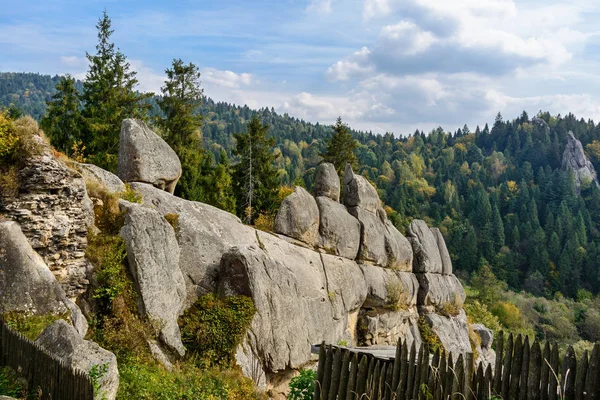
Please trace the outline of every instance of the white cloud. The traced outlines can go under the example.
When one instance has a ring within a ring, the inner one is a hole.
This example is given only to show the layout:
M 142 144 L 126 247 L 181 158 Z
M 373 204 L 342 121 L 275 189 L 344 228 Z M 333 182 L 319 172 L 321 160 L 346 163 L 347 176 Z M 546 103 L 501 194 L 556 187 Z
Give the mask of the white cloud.
M 394 48 L 402 54 L 407 55 L 414 55 L 425 51 L 438 40 L 431 32 L 423 30 L 413 23 L 408 21 L 401 21 L 399 24 L 385 26 L 381 31 L 380 38 L 384 46 Z
M 240 73 L 240 74 L 227 70 L 220 70 L 212 68 L 207 68 L 202 73 L 202 79 L 205 83 L 216 86 L 234 89 L 238 89 L 243 86 L 250 86 L 253 82 L 253 78 L 252 74 L 246 73 Z
M 363 8 L 363 18 L 366 20 L 370 19 L 374 17 L 385 16 L 389 14 L 391 10 L 390 3 L 389 5 L 389 0 L 365 0 Z
M 332 4 L 332 0 L 311 0 L 310 4 L 307 6 L 306 11 L 310 13 L 327 14 L 331 13 L 332 9 L 331 2 Z
M 345 59 L 339 61 L 329 67 L 326 73 L 327 79 L 331 81 L 340 81 L 349 80 L 351 77 L 365 75 L 373 71 L 374 67 L 372 65 L 368 65 L 368 58 L 370 54 L 370 50 L 366 47 L 364 47 Z

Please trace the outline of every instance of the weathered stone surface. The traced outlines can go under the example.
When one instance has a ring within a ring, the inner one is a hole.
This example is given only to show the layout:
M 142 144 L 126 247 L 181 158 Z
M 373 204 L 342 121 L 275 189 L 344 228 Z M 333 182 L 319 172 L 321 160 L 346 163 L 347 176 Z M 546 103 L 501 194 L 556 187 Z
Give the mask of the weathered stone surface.
M 50 146 L 38 138 L 41 154 L 26 160 L 24 168 L 19 172 L 20 189 L 19 196 L 15 198 L 5 198 L 0 201 L 0 210 L 6 217 L 19 223 L 23 232 L 34 249 L 39 253 L 69 297 L 73 298 L 84 292 L 88 287 L 87 270 L 90 264 L 85 258 L 88 229 L 93 226 L 94 218 L 92 203 L 87 194 L 85 182 L 80 173 L 70 168 L 63 162 L 55 157 Z
M 88 325 L 78 306 L 67 298 L 63 289 L 42 259 L 33 249 L 22 232 L 18 224 L 12 221 L 0 222 L 0 315 L 9 312 L 16 312 L 25 314 L 48 315 L 70 315 L 71 320 L 77 331 L 82 337 L 87 333 Z
M 457 277 L 454 275 L 445 275 L 429 273 L 417 273 L 416 276 L 419 283 L 419 287 L 417 304 L 420 306 L 427 306 L 439 309 L 445 305 L 450 304 L 462 307 L 466 298 L 465 291 Z
M 381 206 L 381 202 L 375 188 L 369 183 L 365 177 L 354 174 L 350 165 L 346 165 L 344 176 L 344 203 L 348 208 L 355 207 L 361 208 L 372 213 L 377 213 Z
M 476 349 L 478 357 L 475 361 L 476 366 L 482 364 L 484 369 L 490 364 L 493 370 L 495 368 L 496 354 L 492 348 L 493 338 L 493 332 L 482 324 L 474 324 L 470 326 L 479 337 L 481 342 Z
M 177 237 L 180 249 L 179 266 L 186 282 L 187 292 L 186 308 L 194 302 L 198 296 L 213 292 L 217 285 L 218 271 L 222 255 L 228 251 L 232 246 L 254 245 L 258 246 L 257 238 L 255 230 L 245 225 L 234 215 L 206 204 L 184 200 L 147 184 L 139 183 L 132 183 L 131 187 L 143 195 L 143 205 L 154 209 L 162 215 L 169 214 L 178 214 L 178 230 Z
M 580 141 L 575 138 L 573 132 L 568 131 L 567 144 L 563 155 L 562 164 L 563 168 L 573 171 L 575 179 L 575 184 L 578 191 L 579 191 L 583 182 L 592 182 L 599 186 L 596 170 L 591 162 L 587 157 Z
M 236 364 L 240 367 L 243 374 L 251 379 L 255 383 L 259 390 L 265 391 L 267 388 L 267 374 L 264 370 L 263 364 L 259 357 L 256 357 L 246 338 L 238 347 L 235 354 Z
M 414 219 L 408 227 L 409 240 L 412 245 L 414 255 L 413 268 L 413 272 L 424 272 L 441 274 L 443 271 L 442 261 L 436 238 L 430 229 L 424 221 Z
M 439 250 L 442 263 L 442 275 L 452 275 L 452 262 L 443 236 L 438 228 L 430 228 L 431 231 L 436 239 L 437 246 Z
M 382 308 L 389 308 L 394 305 L 393 302 L 400 302 L 396 304 L 403 308 L 409 308 L 414 307 L 417 303 L 417 296 L 419 288 L 419 284 L 415 275 L 408 272 L 396 271 L 368 264 L 359 264 L 364 276 L 367 287 L 367 297 L 362 307 L 375 309 Z
M 349 330 L 348 313 L 336 313 L 328 291 L 328 282 L 320 255 L 314 251 L 291 245 L 268 234 L 259 233 L 260 245 L 237 247 L 233 248 L 223 256 L 221 279 L 218 292 L 225 295 L 234 294 L 247 295 L 253 299 L 257 311 L 248 334 L 248 342 L 254 353 L 260 355 L 267 370 L 275 372 L 300 367 L 311 358 L 310 345 L 324 340 L 330 343 L 353 339 Z M 354 293 L 346 293 L 344 285 L 331 289 L 332 295 L 352 304 L 357 304 L 358 300 L 353 300 Z M 336 268 L 328 261 L 330 273 Z
M 316 202 L 318 206 L 320 219 L 319 229 L 320 237 L 320 246 L 326 249 L 327 252 L 354 260 L 357 256 L 360 244 L 360 224 L 358 220 L 348 213 L 345 206 L 327 197 L 317 197 Z
M 92 164 L 76 163 L 75 164 L 77 168 L 85 178 L 89 180 L 94 181 L 105 186 L 110 193 L 117 193 L 124 192 L 126 188 L 125 185 L 121 179 L 112 173 Z
M 492 331 L 483 324 L 472 324 L 471 326 L 473 330 L 479 337 L 481 341 L 481 347 L 486 349 L 490 349 L 493 343 L 494 336 Z
M 297 186 L 292 194 L 291 194 L 284 199 L 276 216 L 274 227 L 275 232 L 291 237 L 313 246 L 318 244 L 319 236 L 319 209 L 315 200 L 304 188 Z
M 93 367 L 100 368 L 105 364 L 108 366 L 106 372 L 99 380 L 99 384 L 100 388 L 99 393 L 94 396 L 98 399 L 105 398 L 109 400 L 115 399 L 118 390 L 119 378 L 116 356 L 109 351 L 102 348 L 94 342 L 84 340 L 76 331 L 74 328 L 62 320 L 57 320 L 45 329 L 40 335 L 35 342 L 57 357 L 61 359 L 68 365 L 72 367 L 88 373 Z
M 445 350 L 456 355 L 463 353 L 472 352 L 471 344 L 469 340 L 467 319 L 464 310 L 461 310 L 457 316 L 448 317 L 433 313 L 427 314 L 424 315 L 424 319 L 438 336 Z
M 162 138 L 148 128 L 144 122 L 136 119 L 124 119 L 121 126 L 119 146 L 117 175 L 125 182 L 142 182 L 151 184 L 160 189 L 172 193 L 182 173 L 181 163 L 177 155 Z
M 410 347 L 414 341 L 417 348 L 421 345 L 422 341 L 418 325 L 419 315 L 414 307 L 410 309 L 398 311 L 388 310 L 363 310 L 359 316 L 358 328 L 359 334 L 359 341 L 369 346 L 396 345 L 400 338 L 408 343 Z
M 374 213 L 362 208 L 356 207 L 347 209 L 351 215 L 358 219 L 361 224 L 361 243 L 359 251 L 358 260 L 369 262 L 382 266 L 387 266 L 388 260 L 385 244 L 384 228 L 384 224 L 381 218 L 381 214 Z
M 360 308 L 364 302 L 367 296 L 367 285 L 361 269 L 354 261 L 341 257 L 326 254 L 322 254 L 322 260 L 326 281 L 328 297 L 333 308 L 334 320 L 346 318 L 348 314 Z M 348 329 L 353 332 L 353 326 Z
M 340 195 L 340 180 L 333 164 L 329 163 L 322 163 L 317 167 L 317 171 L 315 183 L 315 197 L 323 196 L 331 199 L 339 203 Z
M 409 272 L 412 272 L 413 257 L 413 253 L 411 245 L 407 238 L 399 232 L 395 226 L 386 218 L 384 221 L 385 248 L 387 257 L 387 262 L 386 266 L 392 269 Z
M 128 262 L 131 273 L 140 295 L 141 309 L 151 320 L 159 322 L 161 329 L 160 338 L 170 349 L 181 356 L 185 355 L 185 349 L 181 341 L 177 318 L 183 310 L 183 305 L 187 295 L 185 281 L 179 266 L 179 258 L 180 250 L 173 228 L 162 215 L 156 211 L 137 204 L 121 201 L 121 207 L 126 211 L 125 224 L 119 233 L 125 242 Z

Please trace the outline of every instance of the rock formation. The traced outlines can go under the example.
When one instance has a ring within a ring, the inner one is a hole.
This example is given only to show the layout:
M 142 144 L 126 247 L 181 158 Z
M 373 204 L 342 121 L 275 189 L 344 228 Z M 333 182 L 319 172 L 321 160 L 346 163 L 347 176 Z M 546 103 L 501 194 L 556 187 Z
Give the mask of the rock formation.
M 318 242 L 319 224 L 319 210 L 315 200 L 303 187 L 296 187 L 293 193 L 284 199 L 281 204 L 280 209 L 276 217 L 274 227 L 275 232 L 298 240 L 311 246 L 315 246 Z
M 115 400 L 119 384 L 119 376 L 116 356 L 109 351 L 102 348 L 94 342 L 85 340 L 76 332 L 74 328 L 62 320 L 57 320 L 46 328 L 40 335 L 35 342 L 52 354 L 60 359 L 73 368 L 88 372 L 94 367 L 101 368 L 106 364 L 107 370 L 99 379 L 99 394 L 94 396 L 100 399 Z
M 600 187 L 597 177 L 596 171 L 592 163 L 586 156 L 581 142 L 575 138 L 573 132 L 569 131 L 567 139 L 567 144 L 563 155 L 562 164 L 563 168 L 572 171 L 574 175 L 576 188 L 579 192 L 583 183 L 587 182 L 589 183 L 593 182 Z
M 74 298 L 85 291 L 88 285 L 87 270 L 90 265 L 85 257 L 88 229 L 93 226 L 94 218 L 92 203 L 87 194 L 85 182 L 79 173 L 55 157 L 52 149 L 38 137 L 41 154 L 25 161 L 25 166 L 19 173 L 20 189 L 18 197 L 0 199 L 0 212 L 7 218 L 17 222 L 33 248 L 41 256 L 69 297 Z
M 340 196 L 340 180 L 333 164 L 329 163 L 322 163 L 317 167 L 317 171 L 315 185 L 315 197 L 319 197 L 321 196 L 329 198 L 335 202 L 339 202 Z
M 117 176 L 110 172 L 96 166 L 92 164 L 76 163 L 75 167 L 79 170 L 86 180 L 92 181 L 102 185 L 111 193 L 117 193 L 124 192 L 126 188 L 124 183 Z
M 143 182 L 151 184 L 160 189 L 173 193 L 176 185 L 182 173 L 182 169 L 180 161 L 176 154 L 163 139 L 149 129 L 143 121 L 132 119 L 125 119 L 122 123 L 119 142 L 118 163 L 117 175 L 125 182 Z

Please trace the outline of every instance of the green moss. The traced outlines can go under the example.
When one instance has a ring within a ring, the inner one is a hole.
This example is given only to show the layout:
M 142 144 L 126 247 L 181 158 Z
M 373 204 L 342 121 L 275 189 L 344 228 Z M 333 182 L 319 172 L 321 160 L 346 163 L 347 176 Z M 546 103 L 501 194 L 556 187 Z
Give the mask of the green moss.
M 35 340 L 43 330 L 53 322 L 59 319 L 70 320 L 70 315 L 69 311 L 63 314 L 33 315 L 29 315 L 17 312 L 11 312 L 3 315 L 2 318 L 11 329 L 21 333 L 30 340 Z
M 119 194 L 119 197 L 124 200 L 128 201 L 132 203 L 141 203 L 143 202 L 143 198 L 141 194 L 130 187 L 129 183 L 125 183 L 125 191 Z
M 428 344 L 430 352 L 434 353 L 438 350 L 444 350 L 443 346 L 437 334 L 433 330 L 427 322 L 423 316 L 420 316 L 418 323 L 418 327 L 422 338 L 424 342 Z
M 237 347 L 241 343 L 246 332 L 250 325 L 256 310 L 251 299 L 245 296 L 233 296 L 221 298 L 211 294 L 200 297 L 179 319 L 182 341 L 191 355 L 197 357 L 199 364 L 208 365 L 217 365 L 227 367 L 232 365 L 234 360 L 234 353 Z

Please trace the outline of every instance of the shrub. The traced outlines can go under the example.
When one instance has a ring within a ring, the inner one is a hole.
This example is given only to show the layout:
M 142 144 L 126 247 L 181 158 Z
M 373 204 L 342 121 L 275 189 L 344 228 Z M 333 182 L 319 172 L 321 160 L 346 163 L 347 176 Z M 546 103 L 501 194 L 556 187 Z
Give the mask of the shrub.
M 389 281 L 386 285 L 387 298 L 386 299 L 387 304 L 390 309 L 396 311 L 407 310 L 409 306 L 410 302 L 409 295 L 404 289 L 402 284 L 398 281 Z
M 312 400 L 315 388 L 316 374 L 314 370 L 308 369 L 301 369 L 299 375 L 293 378 L 292 379 L 289 384 L 290 392 L 288 396 L 288 400 Z
M 274 226 L 274 217 L 272 214 L 268 213 L 260 213 L 254 222 L 254 227 L 257 229 L 267 232 L 273 232 Z
M 179 322 L 182 340 L 188 351 L 197 356 L 199 363 L 226 367 L 232 365 L 236 348 L 241 343 L 246 332 L 250 325 L 256 310 L 251 299 L 245 296 L 233 296 L 222 298 L 211 294 L 200 297 L 180 318 Z
M 176 233 L 180 232 L 179 231 L 179 214 L 173 213 L 169 213 L 164 215 L 164 217 L 167 221 L 173 228 Z
M 95 276 L 97 281 L 97 287 L 94 291 L 93 297 L 99 300 L 102 307 L 106 310 L 111 306 L 112 302 L 116 297 L 124 292 L 131 283 L 125 270 L 124 263 L 126 255 L 125 242 L 118 236 L 114 236 L 101 234 L 92 236 L 87 249 L 86 254 L 87 258 L 93 263 Z
M 467 316 L 469 324 L 483 324 L 494 332 L 495 337 L 497 337 L 498 333 L 503 329 L 497 317 L 491 313 L 485 305 L 476 300 L 474 302 L 468 303 L 464 306 Z
M 14 370 L 9 367 L 0 367 L 0 396 L 5 396 L 17 398 L 26 398 L 27 394 L 26 389 L 20 380 L 17 374 Z
M 418 321 L 418 327 L 422 338 L 424 342 L 428 344 L 430 352 L 434 353 L 438 350 L 444 350 L 443 346 L 438 336 L 427 322 L 423 316 L 421 316 Z
M 129 183 L 125 183 L 125 191 L 119 194 L 119 198 L 123 199 L 132 203 L 142 203 L 143 200 L 142 195 L 130 187 Z

